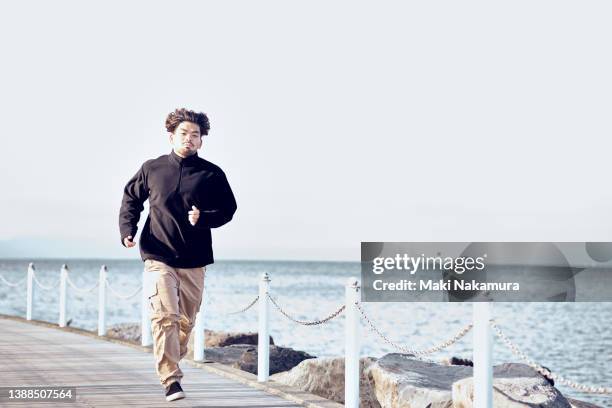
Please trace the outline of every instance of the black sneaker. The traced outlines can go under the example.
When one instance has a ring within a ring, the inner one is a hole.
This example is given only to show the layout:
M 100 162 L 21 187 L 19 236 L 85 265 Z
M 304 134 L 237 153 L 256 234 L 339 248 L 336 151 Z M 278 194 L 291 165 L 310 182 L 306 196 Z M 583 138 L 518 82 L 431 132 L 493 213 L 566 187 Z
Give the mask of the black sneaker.
M 167 388 L 166 395 L 166 401 L 172 401 L 180 399 L 185 398 L 185 394 L 182 389 L 179 383 L 178 382 L 174 382 Z

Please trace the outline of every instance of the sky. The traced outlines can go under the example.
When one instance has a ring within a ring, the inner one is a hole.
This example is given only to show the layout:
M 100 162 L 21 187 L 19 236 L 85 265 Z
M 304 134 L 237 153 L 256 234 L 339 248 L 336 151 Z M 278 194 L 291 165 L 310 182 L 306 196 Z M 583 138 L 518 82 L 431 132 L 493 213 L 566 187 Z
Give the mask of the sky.
M 212 128 L 198 154 L 225 169 L 239 208 L 232 222 L 212 232 L 217 259 L 360 260 L 360 241 L 612 241 L 611 136 L 612 55 L 609 51 L 611 3 L 562 1 L 466 2 L 259 1 L 139 2 L 20 1 L 0 4 L 2 157 L 1 168 L 0 257 L 120 257 L 138 259 L 137 248 L 122 248 L 118 228 L 118 213 L 125 184 L 145 160 L 171 152 L 164 126 L 165 116 L 179 106 L 208 113 Z

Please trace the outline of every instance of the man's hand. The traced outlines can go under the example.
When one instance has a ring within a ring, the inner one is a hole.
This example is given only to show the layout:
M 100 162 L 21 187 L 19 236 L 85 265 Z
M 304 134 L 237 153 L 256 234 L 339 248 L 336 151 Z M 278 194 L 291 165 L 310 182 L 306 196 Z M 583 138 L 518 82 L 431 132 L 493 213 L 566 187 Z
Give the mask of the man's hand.
M 200 214 L 200 210 L 194 205 L 192 205 L 192 210 L 188 212 L 188 219 L 192 226 L 195 226 L 199 218 Z
M 136 245 L 135 242 L 132 241 L 133 236 L 126 236 L 128 237 L 124 238 L 124 245 L 128 248 L 134 247 Z

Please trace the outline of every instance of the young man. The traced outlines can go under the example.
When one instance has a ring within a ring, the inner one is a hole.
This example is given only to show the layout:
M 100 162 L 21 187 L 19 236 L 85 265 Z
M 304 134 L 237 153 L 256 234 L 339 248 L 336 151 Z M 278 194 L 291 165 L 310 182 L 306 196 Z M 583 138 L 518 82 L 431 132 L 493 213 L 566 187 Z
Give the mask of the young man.
M 144 201 L 149 199 L 149 214 L 140 236 L 140 253 L 147 272 L 155 273 L 155 283 L 149 295 L 156 368 L 161 384 L 166 388 L 166 400 L 171 401 L 186 397 L 179 383 L 184 376 L 177 363 L 187 354 L 187 345 L 202 299 L 206 265 L 214 263 L 210 229 L 222 226 L 231 220 L 237 208 L 235 199 L 224 172 L 216 165 L 198 156 L 197 151 L 202 145 L 202 136 L 207 135 L 210 127 L 206 114 L 184 109 L 178 109 L 168 115 L 165 123 L 172 149 L 171 153 L 145 162 L 125 186 L 119 217 L 119 225 L 122 244 L 128 248 L 135 246 L 134 238 Z

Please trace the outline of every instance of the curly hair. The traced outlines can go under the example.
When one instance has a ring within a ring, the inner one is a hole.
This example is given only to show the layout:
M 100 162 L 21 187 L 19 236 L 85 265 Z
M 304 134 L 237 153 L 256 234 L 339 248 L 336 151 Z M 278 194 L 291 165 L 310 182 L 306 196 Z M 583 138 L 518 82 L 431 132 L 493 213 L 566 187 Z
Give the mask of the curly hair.
M 192 122 L 199 125 L 201 135 L 208 135 L 210 128 L 209 120 L 206 114 L 201 112 L 197 112 L 183 108 L 179 108 L 173 112 L 169 113 L 166 119 L 165 124 L 167 131 L 173 133 L 177 127 L 181 122 L 187 121 Z

